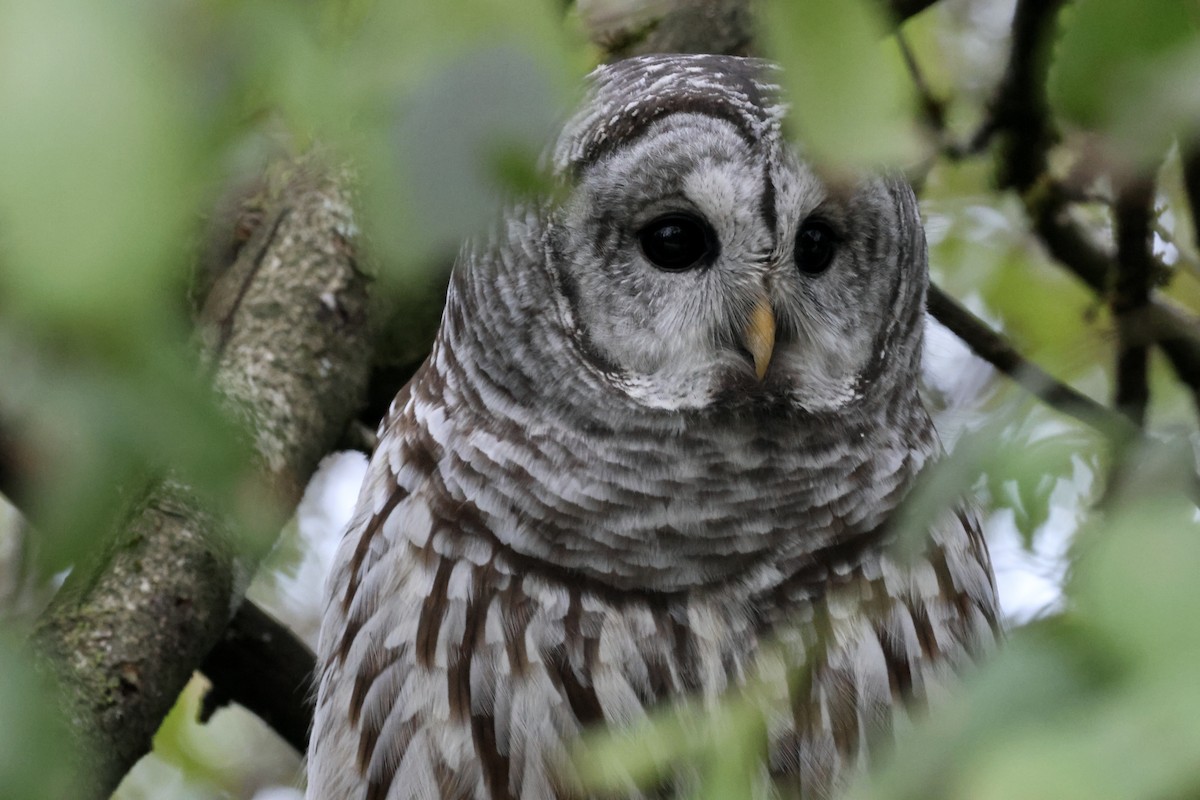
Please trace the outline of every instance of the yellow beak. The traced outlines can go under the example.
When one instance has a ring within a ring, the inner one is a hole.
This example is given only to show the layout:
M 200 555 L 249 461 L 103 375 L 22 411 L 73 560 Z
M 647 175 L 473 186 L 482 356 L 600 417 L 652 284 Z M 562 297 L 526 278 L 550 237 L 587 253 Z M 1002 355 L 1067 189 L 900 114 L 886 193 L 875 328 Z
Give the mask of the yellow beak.
M 743 331 L 743 344 L 753 357 L 757 377 L 761 381 L 766 374 L 773 351 L 776 329 L 775 318 L 768 299 L 764 297 L 759 299 L 752 311 L 748 322 Z

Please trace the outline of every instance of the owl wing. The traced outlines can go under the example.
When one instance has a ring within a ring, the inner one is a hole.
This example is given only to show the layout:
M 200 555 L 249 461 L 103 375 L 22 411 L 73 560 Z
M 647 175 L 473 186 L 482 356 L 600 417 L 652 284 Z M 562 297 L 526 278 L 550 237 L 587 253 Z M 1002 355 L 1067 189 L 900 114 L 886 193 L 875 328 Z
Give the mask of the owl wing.
M 308 798 L 428 799 L 557 798 L 549 762 L 565 758 L 565 742 L 580 730 L 558 679 L 559 665 L 548 663 L 547 652 L 561 649 L 561 624 L 547 618 L 558 613 L 523 596 L 520 578 L 498 572 L 471 503 L 453 499 L 437 475 L 428 434 L 404 417 L 392 422 L 371 462 L 354 516 L 339 547 L 330 581 L 319 643 L 318 696 L 310 752 Z M 534 629 L 558 637 L 552 642 L 533 636 Z
M 370 462 L 353 517 L 341 541 L 326 590 L 326 605 L 318 645 L 317 703 L 309 751 L 309 799 L 451 798 L 479 796 L 469 791 L 473 760 L 440 747 L 431 737 L 430 722 L 445 730 L 461 722 L 462 712 L 449 694 L 445 653 L 437 654 L 438 637 L 446 635 L 453 620 L 462 621 L 468 590 L 457 575 L 451 587 L 453 564 L 433 551 L 434 530 L 451 528 L 447 497 L 439 496 L 430 444 L 415 423 L 407 386 L 383 423 L 380 444 Z

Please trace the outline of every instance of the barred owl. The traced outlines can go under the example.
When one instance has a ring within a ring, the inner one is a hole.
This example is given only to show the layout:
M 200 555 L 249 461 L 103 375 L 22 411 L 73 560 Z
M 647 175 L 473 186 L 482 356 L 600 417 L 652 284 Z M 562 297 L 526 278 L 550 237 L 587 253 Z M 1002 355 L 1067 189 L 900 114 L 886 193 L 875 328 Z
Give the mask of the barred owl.
M 763 769 L 775 795 L 821 798 L 836 794 L 913 712 L 944 694 L 957 672 L 989 649 L 998 635 L 996 592 L 987 550 L 971 513 L 949 509 L 933 524 L 918 555 L 902 560 L 890 551 L 888 519 L 940 445 L 918 391 L 927 272 L 926 247 L 912 191 L 900 178 L 868 178 L 846 186 L 827 183 L 784 142 L 772 66 L 759 61 L 713 56 L 654 56 L 619 62 L 594 72 L 588 101 L 565 128 L 551 155 L 566 197 L 511 210 L 486 245 L 465 249 L 454 270 L 441 326 L 430 356 L 393 402 L 331 577 L 319 648 L 317 711 L 309 758 L 309 798 L 446 798 L 547 800 L 575 796 L 566 754 L 585 725 L 627 726 L 682 698 L 711 699 L 759 674 L 768 645 L 797 671 L 767 718 L 770 742 Z

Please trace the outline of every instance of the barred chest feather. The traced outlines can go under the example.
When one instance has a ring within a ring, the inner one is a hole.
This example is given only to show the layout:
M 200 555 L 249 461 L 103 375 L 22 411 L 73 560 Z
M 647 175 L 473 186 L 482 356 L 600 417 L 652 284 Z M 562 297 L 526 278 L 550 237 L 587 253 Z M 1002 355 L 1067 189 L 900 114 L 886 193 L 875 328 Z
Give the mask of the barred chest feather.
M 774 675 L 780 701 L 770 719 L 772 792 L 807 798 L 827 798 L 863 767 L 873 748 L 883 747 L 912 711 L 935 701 L 954 681 L 954 674 L 992 647 L 997 631 L 995 589 L 977 524 L 966 514 L 950 514 L 933 529 L 925 553 L 902 564 L 886 553 L 873 531 L 829 536 L 828 547 L 787 558 L 748 559 L 734 578 L 722 575 L 702 588 L 643 590 L 615 587 L 595 575 L 536 559 L 494 530 L 495 520 L 446 476 L 462 467 L 462 453 L 438 444 L 422 423 L 419 396 L 398 409 L 407 432 L 401 447 L 375 455 L 355 520 L 342 544 L 321 642 L 322 675 L 314 738 L 322 759 L 310 768 L 309 798 L 516 798 L 535 800 L 571 797 L 567 752 L 574 737 L 587 725 L 629 726 L 664 699 L 690 697 L 711 699 L 755 676 Z

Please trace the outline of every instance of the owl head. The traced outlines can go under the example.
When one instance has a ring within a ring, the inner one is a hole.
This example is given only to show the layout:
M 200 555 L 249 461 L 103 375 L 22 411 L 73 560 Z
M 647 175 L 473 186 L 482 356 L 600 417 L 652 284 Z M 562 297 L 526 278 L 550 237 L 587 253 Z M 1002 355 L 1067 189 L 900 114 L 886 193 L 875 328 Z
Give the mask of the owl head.
M 694 409 L 740 402 L 783 401 L 815 414 L 847 408 L 875 394 L 916 386 L 927 272 L 924 238 L 911 188 L 901 179 L 872 177 L 848 183 L 825 181 L 786 141 L 780 128 L 784 112 L 769 62 L 731 57 L 670 55 L 641 57 L 605 66 L 593 73 L 588 101 L 565 129 L 554 151 L 555 169 L 570 185 L 569 199 L 554 213 L 548 259 L 573 318 L 570 326 L 580 353 L 611 377 L 614 385 L 636 403 L 660 409 Z
M 502 390 L 508 401 L 546 413 L 621 419 L 640 412 L 676 419 L 716 411 L 786 410 L 818 421 L 831 415 L 882 420 L 901 405 L 915 409 L 928 270 L 926 247 L 914 196 L 904 179 L 884 176 L 831 181 L 802 159 L 782 134 L 783 107 L 769 62 L 724 56 L 661 55 L 634 58 L 602 67 L 591 75 L 588 97 L 552 148 L 552 170 L 563 187 L 552 203 L 510 209 L 497 238 L 471 246 L 457 265 L 433 360 L 449 359 Z

